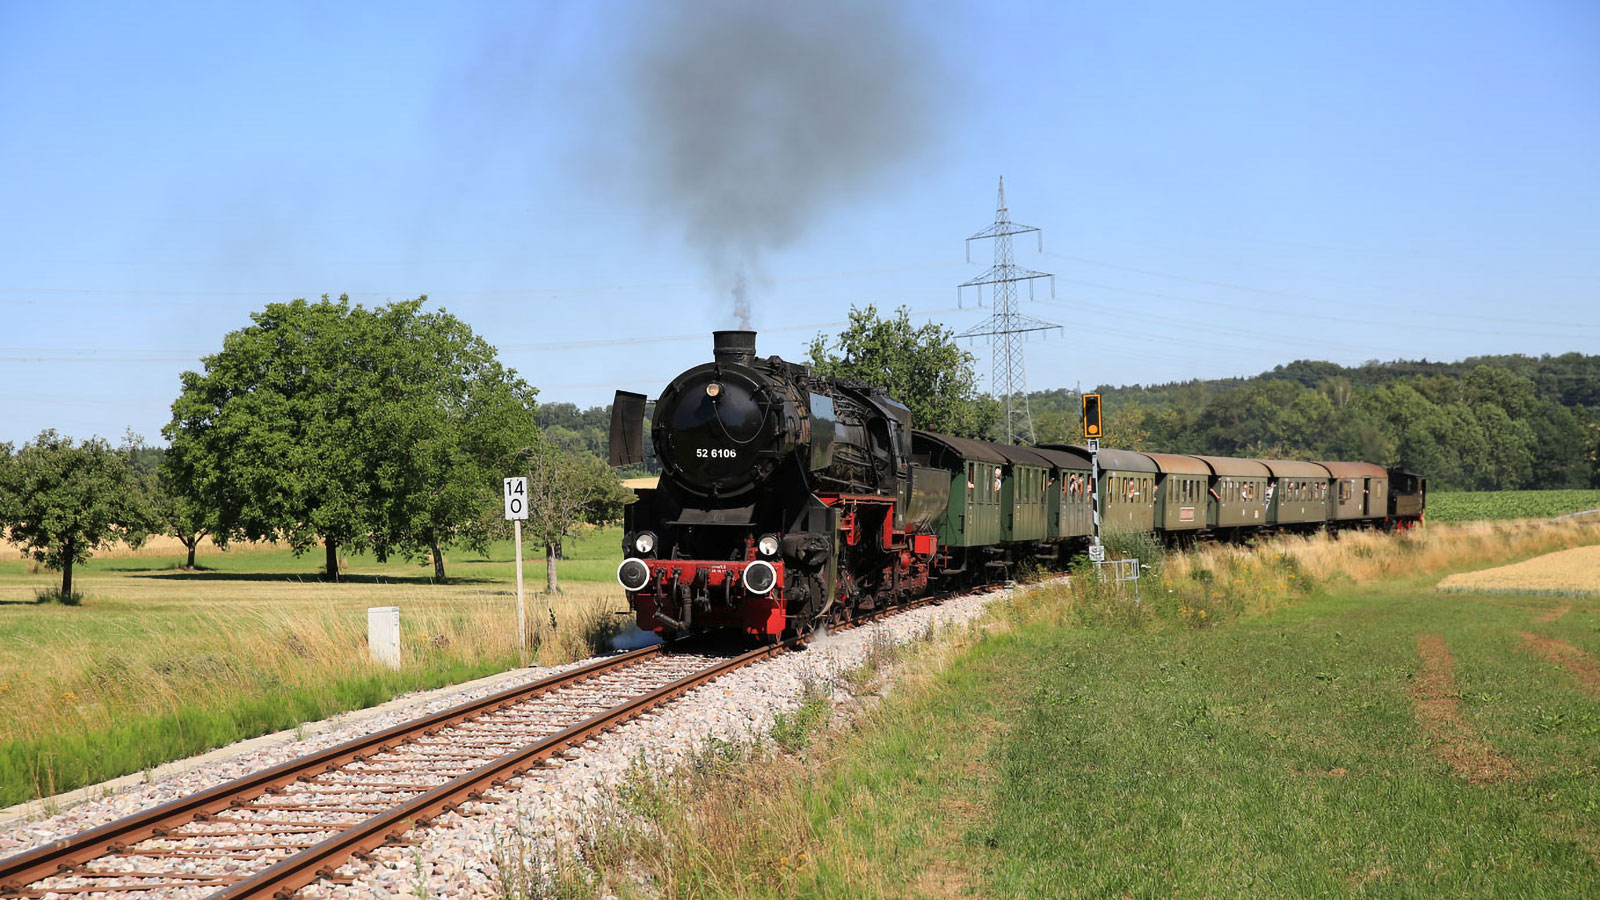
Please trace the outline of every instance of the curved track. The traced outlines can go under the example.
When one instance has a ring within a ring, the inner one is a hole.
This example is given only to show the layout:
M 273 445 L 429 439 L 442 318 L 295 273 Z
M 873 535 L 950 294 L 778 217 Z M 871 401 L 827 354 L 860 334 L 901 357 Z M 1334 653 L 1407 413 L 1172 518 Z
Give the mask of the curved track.
M 504 691 L 311 754 L 0 861 L 0 898 L 91 897 L 176 900 L 287 897 L 317 879 L 339 880 L 333 871 L 351 857 L 361 856 L 494 787 L 726 673 L 793 648 L 791 641 L 728 657 L 650 647 L 612 657 L 532 683 Z M 944 599 L 937 595 L 880 612 L 859 622 Z

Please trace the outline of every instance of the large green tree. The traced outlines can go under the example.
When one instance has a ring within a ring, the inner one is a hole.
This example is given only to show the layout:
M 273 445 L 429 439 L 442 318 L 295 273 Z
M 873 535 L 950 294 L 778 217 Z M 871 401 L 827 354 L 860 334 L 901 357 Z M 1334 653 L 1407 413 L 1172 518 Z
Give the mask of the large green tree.
M 48 429 L 13 454 L 8 444 L 0 456 L 0 512 L 7 537 L 35 559 L 63 574 L 59 597 L 70 603 L 74 598 L 73 567 L 90 559 L 94 551 L 120 540 L 136 545 L 141 543 L 153 524 L 132 461 L 132 447 L 114 448 L 98 437 L 75 444 L 72 439 Z
M 992 431 L 998 419 L 997 407 L 978 392 L 973 355 L 957 346 L 954 332 L 932 321 L 916 327 L 911 321 L 908 308 L 901 306 L 891 318 L 881 318 L 873 304 L 864 309 L 852 307 L 847 327 L 833 340 L 819 333 L 809 347 L 809 364 L 822 375 L 854 379 L 878 387 L 908 407 L 917 428 L 962 436 L 980 436 Z
M 297 553 L 323 543 L 326 577 L 337 579 L 340 548 L 373 549 L 382 559 L 395 552 L 429 551 L 442 578 L 443 547 L 481 533 L 472 528 L 486 498 L 498 493 L 498 474 L 509 469 L 512 450 L 534 437 L 534 390 L 496 362 L 494 350 L 446 312 L 422 312 L 425 297 L 371 310 L 327 299 L 274 304 L 252 316 L 253 325 L 227 335 L 222 351 L 204 360 L 204 373 L 187 372 L 165 431 L 186 493 L 211 512 L 213 533 L 221 543 L 235 538 L 286 540 Z
M 442 311 L 424 312 L 420 300 L 393 304 L 375 311 L 383 351 L 374 371 L 375 392 L 363 408 L 361 433 L 368 451 L 364 455 L 370 467 L 371 511 L 377 520 L 373 547 L 381 559 L 394 550 L 426 553 L 432 560 L 436 579 L 445 580 L 443 547 L 459 544 L 484 553 L 491 533 L 480 521 L 486 498 L 496 509 L 503 477 L 514 474 L 519 450 L 538 442 L 534 389 L 497 361 L 494 350 L 464 323 Z

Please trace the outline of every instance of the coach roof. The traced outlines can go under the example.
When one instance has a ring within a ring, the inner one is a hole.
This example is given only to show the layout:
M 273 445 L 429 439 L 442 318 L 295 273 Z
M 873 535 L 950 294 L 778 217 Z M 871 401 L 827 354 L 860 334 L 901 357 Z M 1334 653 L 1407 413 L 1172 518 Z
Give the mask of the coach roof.
M 1327 480 L 1330 476 L 1329 470 L 1321 464 L 1302 461 L 1265 459 L 1260 461 L 1267 466 L 1273 476 L 1279 478 L 1305 478 Z
M 1155 463 L 1163 474 L 1202 475 L 1208 476 L 1212 473 L 1210 467 L 1196 457 L 1177 454 L 1159 453 L 1145 453 Z
M 1318 461 L 1320 465 L 1326 468 L 1334 478 L 1380 478 L 1387 477 L 1387 472 L 1381 467 L 1370 463 L 1358 462 Z
M 1158 468 L 1148 455 L 1134 451 L 1102 448 L 1098 451 L 1099 465 L 1102 470 L 1112 469 L 1122 471 L 1158 472 Z M 1045 449 L 1060 450 L 1088 455 L 1088 450 L 1073 445 L 1057 444 L 1039 445 Z
M 1028 449 L 1047 460 L 1054 466 L 1061 469 L 1087 470 L 1091 467 L 1087 451 L 1076 448 L 1062 449 L 1051 447 L 1034 446 Z
M 1249 477 L 1268 477 L 1270 473 L 1266 465 L 1258 460 L 1208 456 L 1195 456 L 1194 458 L 1205 462 L 1216 476 Z
M 993 463 L 1006 463 L 1007 459 L 1000 451 L 1000 446 L 987 442 L 915 429 L 912 436 L 924 439 L 944 447 L 963 459 L 975 460 Z
M 1054 464 L 1034 448 L 1015 445 L 993 444 L 992 446 L 1011 463 L 1042 468 L 1049 468 Z

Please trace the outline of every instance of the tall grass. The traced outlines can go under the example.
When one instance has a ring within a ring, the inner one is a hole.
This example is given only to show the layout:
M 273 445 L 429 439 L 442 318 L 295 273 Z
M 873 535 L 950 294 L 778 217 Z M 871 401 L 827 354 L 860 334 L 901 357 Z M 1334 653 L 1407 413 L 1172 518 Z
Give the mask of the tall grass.
M 20 639 L 21 657 L 0 666 L 0 807 L 140 770 L 214 747 L 383 701 L 399 693 L 471 679 L 519 665 L 513 600 L 506 591 L 481 591 L 444 598 L 422 588 L 389 593 L 386 601 L 402 607 L 403 666 L 394 672 L 369 659 L 364 608 L 329 598 L 322 603 L 196 605 L 176 614 L 183 627 L 155 630 L 136 620 L 72 622 L 68 617 L 52 633 Z M 538 595 L 529 598 L 529 660 L 542 664 L 564 663 L 601 651 L 618 627 L 616 591 L 585 584 L 557 597 Z
M 1052 602 L 1028 604 L 1027 618 L 1058 618 L 1063 624 L 1206 627 L 1222 620 L 1258 615 L 1290 604 L 1327 585 L 1374 583 L 1386 579 L 1437 575 L 1467 566 L 1503 562 L 1577 546 L 1600 543 L 1600 521 L 1486 521 L 1440 524 L 1399 534 L 1371 531 L 1279 536 L 1250 545 L 1209 544 L 1184 552 L 1166 552 L 1147 535 L 1109 533 L 1106 540 L 1110 558 L 1138 557 L 1146 566 L 1137 588 L 1099 581 L 1092 566 L 1079 562 L 1068 585 L 1047 589 Z

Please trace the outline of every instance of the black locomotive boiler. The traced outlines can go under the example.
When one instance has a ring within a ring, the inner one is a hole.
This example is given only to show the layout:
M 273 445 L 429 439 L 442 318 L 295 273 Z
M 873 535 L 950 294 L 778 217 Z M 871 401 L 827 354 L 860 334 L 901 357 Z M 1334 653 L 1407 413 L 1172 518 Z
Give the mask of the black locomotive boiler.
M 651 438 L 662 472 L 656 489 L 644 491 L 625 513 L 624 559 L 617 571 L 642 628 L 670 634 L 689 629 L 735 629 L 770 639 L 806 632 L 825 621 L 924 592 L 938 548 L 926 525 L 945 508 L 950 478 L 912 464 L 910 415 L 908 409 L 872 386 L 817 375 L 807 367 L 757 355 L 754 331 L 715 331 L 712 361 L 687 370 L 668 384 L 655 403 Z M 611 463 L 623 465 L 642 460 L 644 396 L 620 391 L 613 407 Z

